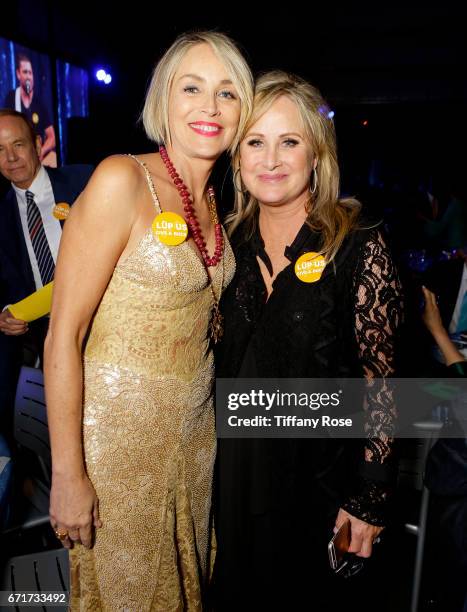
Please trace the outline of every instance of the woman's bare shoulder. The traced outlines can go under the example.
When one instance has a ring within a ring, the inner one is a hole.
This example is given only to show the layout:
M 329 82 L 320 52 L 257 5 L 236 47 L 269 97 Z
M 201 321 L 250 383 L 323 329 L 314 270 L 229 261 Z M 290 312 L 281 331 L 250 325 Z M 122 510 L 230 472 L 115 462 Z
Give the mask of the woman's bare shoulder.
M 147 187 L 146 179 L 142 170 L 134 160 L 124 155 L 113 155 L 103 160 L 96 168 L 86 188 L 78 200 L 83 203 L 88 201 L 92 202 L 93 207 L 100 206 L 107 208 L 111 203 L 113 208 L 118 208 L 121 204 L 122 208 L 128 208 L 129 203 L 138 201 L 141 195 Z
M 115 189 L 125 188 L 129 190 L 133 189 L 139 185 L 144 179 L 142 172 L 135 161 L 128 156 L 124 155 L 113 155 L 104 159 L 97 167 L 93 174 L 91 179 L 94 183 L 107 184 Z

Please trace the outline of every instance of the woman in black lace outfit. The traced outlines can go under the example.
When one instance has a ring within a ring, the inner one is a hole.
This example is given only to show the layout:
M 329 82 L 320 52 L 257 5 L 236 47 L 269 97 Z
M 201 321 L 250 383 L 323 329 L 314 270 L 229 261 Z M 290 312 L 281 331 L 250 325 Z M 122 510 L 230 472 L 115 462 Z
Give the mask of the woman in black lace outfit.
M 378 378 L 394 375 L 394 338 L 401 319 L 400 284 L 380 228 L 362 223 L 359 203 L 352 199 L 340 199 L 334 128 L 325 103 L 318 91 L 300 78 L 275 71 L 262 76 L 257 83 L 254 111 L 234 160 L 237 202 L 228 222 L 237 262 L 236 276 L 224 296 L 225 334 L 217 355 L 217 377 L 312 378 L 355 377 Z M 383 393 L 368 400 L 366 440 L 220 439 L 218 454 L 217 515 L 216 610 L 334 610 L 339 604 L 334 596 L 346 581 L 334 583 L 327 556 L 327 544 L 335 528 L 350 519 L 352 536 L 351 551 L 362 557 L 370 557 L 373 543 L 385 524 L 385 507 L 395 474 L 391 460 L 393 441 L 390 434 L 395 412 L 390 396 Z M 294 263 L 307 252 L 320 252 L 327 262 L 319 281 L 305 284 L 295 276 Z

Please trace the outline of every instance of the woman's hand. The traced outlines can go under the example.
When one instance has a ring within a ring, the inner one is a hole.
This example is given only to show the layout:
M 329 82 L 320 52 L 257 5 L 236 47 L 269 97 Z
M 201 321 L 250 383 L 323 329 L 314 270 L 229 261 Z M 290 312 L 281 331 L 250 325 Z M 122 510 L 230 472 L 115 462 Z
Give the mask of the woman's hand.
M 336 520 L 334 531 L 336 532 L 342 525 L 345 521 L 349 520 L 351 528 L 351 542 L 348 552 L 357 554 L 357 556 L 367 558 L 371 556 L 373 544 L 381 532 L 385 528 L 372 525 L 357 518 L 340 508 Z
M 69 476 L 53 475 L 50 502 L 50 521 L 57 535 L 61 534 L 66 537 L 60 538 L 64 547 L 71 548 L 73 543 L 82 543 L 87 549 L 92 547 L 93 527 L 99 528 L 103 525 L 99 518 L 98 501 L 95 491 L 90 481 L 86 476 L 71 478 Z

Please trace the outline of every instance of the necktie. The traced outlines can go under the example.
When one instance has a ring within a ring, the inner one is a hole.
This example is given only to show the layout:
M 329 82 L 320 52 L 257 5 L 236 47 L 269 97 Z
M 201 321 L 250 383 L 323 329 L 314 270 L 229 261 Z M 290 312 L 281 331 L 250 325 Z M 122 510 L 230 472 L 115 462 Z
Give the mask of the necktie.
M 467 290 L 464 294 L 460 313 L 456 329 L 456 332 L 460 332 L 467 331 Z
M 34 200 L 34 195 L 31 191 L 26 191 L 27 209 L 27 220 L 29 232 L 33 248 L 37 261 L 39 270 L 43 285 L 49 283 L 53 278 L 55 266 L 54 262 L 47 239 L 41 215 L 38 207 Z

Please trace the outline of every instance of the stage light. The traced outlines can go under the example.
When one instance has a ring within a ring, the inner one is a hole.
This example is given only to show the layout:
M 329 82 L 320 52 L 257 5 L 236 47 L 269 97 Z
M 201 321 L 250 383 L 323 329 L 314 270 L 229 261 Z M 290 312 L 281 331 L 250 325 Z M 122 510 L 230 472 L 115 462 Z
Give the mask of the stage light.
M 109 85 L 112 81 L 112 77 L 110 73 L 107 73 L 105 69 L 100 68 L 96 71 L 95 75 L 97 80 L 102 83 L 106 85 Z
M 368 120 L 364 119 L 366 120 L 364 120 L 361 122 L 364 127 L 368 126 Z

